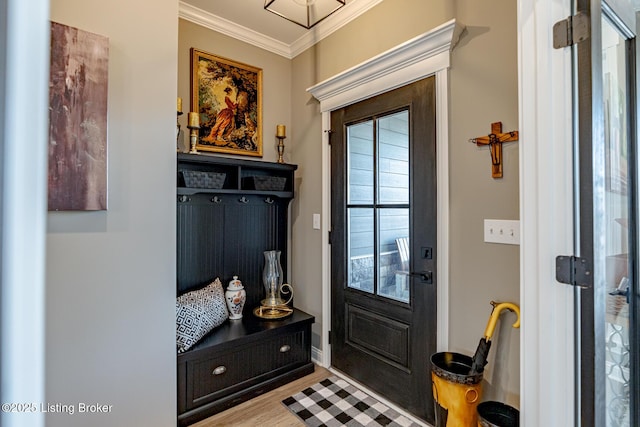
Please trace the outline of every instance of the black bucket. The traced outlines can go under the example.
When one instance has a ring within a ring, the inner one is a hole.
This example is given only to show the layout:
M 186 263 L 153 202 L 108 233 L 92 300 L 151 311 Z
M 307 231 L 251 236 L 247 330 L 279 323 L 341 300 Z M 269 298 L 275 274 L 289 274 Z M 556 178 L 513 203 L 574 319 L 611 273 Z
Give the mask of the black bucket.
M 500 402 L 488 401 L 480 403 L 477 407 L 478 415 L 478 427 L 519 427 L 519 410 Z
M 454 426 L 459 427 L 477 427 L 477 413 L 476 409 L 482 393 L 482 373 L 471 375 L 472 358 L 463 354 L 450 352 L 435 353 L 431 356 L 433 397 L 434 397 L 436 427 Z

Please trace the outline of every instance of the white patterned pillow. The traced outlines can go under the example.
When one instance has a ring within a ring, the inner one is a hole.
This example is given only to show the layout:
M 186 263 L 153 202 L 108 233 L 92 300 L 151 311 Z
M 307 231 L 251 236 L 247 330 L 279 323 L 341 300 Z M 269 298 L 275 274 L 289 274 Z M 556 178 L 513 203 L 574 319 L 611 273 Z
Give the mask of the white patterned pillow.
M 190 348 L 215 327 L 220 325 L 228 318 L 228 314 L 222 285 L 218 277 L 213 282 L 203 288 L 183 294 L 176 299 L 176 337 L 178 353 L 182 353 Z

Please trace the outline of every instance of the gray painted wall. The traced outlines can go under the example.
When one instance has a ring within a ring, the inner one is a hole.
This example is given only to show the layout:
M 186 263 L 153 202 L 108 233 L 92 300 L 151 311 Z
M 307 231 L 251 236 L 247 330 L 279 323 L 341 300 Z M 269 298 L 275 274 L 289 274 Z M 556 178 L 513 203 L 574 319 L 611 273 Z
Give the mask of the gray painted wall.
M 47 426 L 175 426 L 176 408 L 175 293 L 175 117 L 177 69 L 177 24 L 178 4 L 176 0 L 101 1 L 91 0 L 51 0 L 51 20 L 106 36 L 110 40 L 108 117 L 108 212 L 57 212 L 48 214 L 46 292 L 46 403 L 74 405 L 76 413 L 47 413 Z M 79 403 L 113 405 L 108 414 L 79 414 Z
M 490 300 L 520 302 L 519 246 L 503 245 L 483 242 L 483 220 L 487 218 L 519 219 L 519 142 L 505 144 L 503 148 L 503 179 L 491 178 L 491 164 L 489 151 L 468 142 L 469 138 L 489 134 L 491 122 L 502 121 L 504 131 L 518 130 L 517 50 L 516 3 L 508 0 L 492 0 L 483 4 L 470 0 L 457 2 L 456 18 L 466 25 L 466 32 L 453 52 L 451 73 L 450 136 L 450 234 L 451 242 L 450 345 L 452 350 L 468 353 L 474 350 L 483 332 L 491 311 Z M 486 383 L 485 398 L 503 401 L 519 407 L 520 365 L 520 330 L 510 328 L 515 318 L 511 313 L 503 315 L 494 337 L 485 377 Z

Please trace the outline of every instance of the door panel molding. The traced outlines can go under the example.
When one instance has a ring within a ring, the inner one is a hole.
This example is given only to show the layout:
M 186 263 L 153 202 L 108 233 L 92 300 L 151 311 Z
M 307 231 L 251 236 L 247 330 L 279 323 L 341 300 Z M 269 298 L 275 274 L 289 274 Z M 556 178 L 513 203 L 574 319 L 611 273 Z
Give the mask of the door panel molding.
M 347 303 L 345 306 L 347 327 L 346 343 L 365 351 L 384 362 L 409 372 L 409 325 L 405 323 L 382 316 L 358 306 Z M 366 333 L 373 331 L 377 333 Z
M 437 186 L 437 231 L 438 249 L 437 269 L 439 273 L 437 293 L 438 352 L 448 349 L 449 301 L 449 174 L 448 153 L 449 131 L 449 92 L 448 69 L 450 65 L 450 54 L 465 27 L 453 19 L 443 25 L 400 45 L 308 89 L 313 96 L 320 101 L 322 128 L 322 250 L 321 254 L 322 270 L 322 352 L 318 360 L 322 366 L 331 367 L 329 336 L 331 321 L 331 263 L 330 258 L 331 252 L 328 237 L 330 229 L 331 203 L 331 157 L 329 139 L 331 127 L 331 111 L 432 75 L 436 76 L 436 120 Z M 358 78 L 366 78 L 367 84 L 363 84 Z

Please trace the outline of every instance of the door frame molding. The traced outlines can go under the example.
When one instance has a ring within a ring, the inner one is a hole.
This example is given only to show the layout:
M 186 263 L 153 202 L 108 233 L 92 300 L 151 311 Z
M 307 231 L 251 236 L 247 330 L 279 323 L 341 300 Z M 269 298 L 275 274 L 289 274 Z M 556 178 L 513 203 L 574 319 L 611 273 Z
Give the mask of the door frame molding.
M 559 2 L 552 0 L 518 0 L 518 50 L 520 149 L 520 216 L 521 220 L 520 275 L 521 322 L 520 349 L 520 420 L 523 427 L 549 425 L 576 426 L 574 386 L 574 289 L 555 280 L 555 256 L 573 252 L 573 156 L 572 147 L 574 118 L 572 114 L 572 49 L 554 49 L 550 31 L 554 23 L 572 14 L 571 2 Z
M 0 124 L 0 169 L 2 176 L 0 183 L 2 198 L 0 205 L 0 299 L 1 303 L 0 344 L 3 350 L 0 359 L 1 393 L 3 402 L 46 402 L 46 374 L 45 370 L 46 330 L 45 319 L 46 297 L 47 177 L 49 55 L 50 49 L 50 9 L 48 0 L 38 0 L 29 3 L 17 0 L 0 0 L 0 8 L 4 13 L 0 27 Z M 38 427 L 45 426 L 46 414 L 39 411 L 32 413 L 17 413 L 5 412 L 0 415 L 0 424 L 20 427 L 28 425 Z M 27 132 L 29 143 L 24 143 Z
M 320 103 L 322 118 L 322 248 L 321 256 L 322 268 L 322 352 L 317 358 L 324 367 L 331 367 L 329 336 L 331 324 L 331 263 L 328 236 L 330 225 L 331 176 L 329 135 L 332 111 L 408 84 L 432 75 L 436 77 L 436 121 L 437 185 L 437 269 L 438 273 L 437 294 L 437 352 L 448 349 L 449 307 L 449 159 L 448 154 L 449 132 L 449 93 L 448 70 L 450 66 L 450 54 L 465 27 L 454 19 L 307 89 Z

